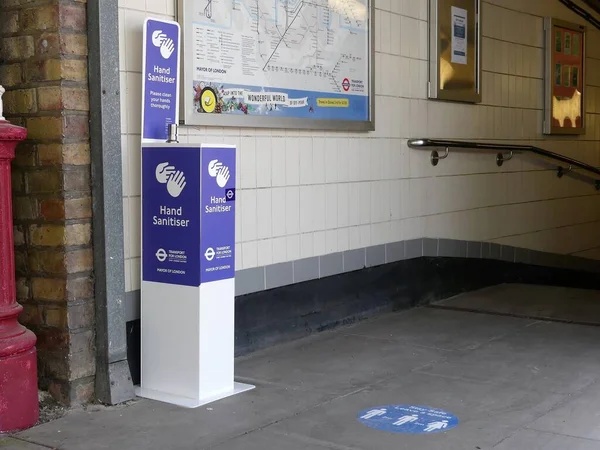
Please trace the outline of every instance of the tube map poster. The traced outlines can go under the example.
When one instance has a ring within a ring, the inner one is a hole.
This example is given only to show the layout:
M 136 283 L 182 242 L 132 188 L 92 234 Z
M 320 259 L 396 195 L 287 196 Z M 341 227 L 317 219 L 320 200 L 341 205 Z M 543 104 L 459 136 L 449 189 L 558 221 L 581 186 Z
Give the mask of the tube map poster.
M 370 0 L 183 0 L 183 16 L 185 48 L 184 57 L 186 75 L 184 96 L 186 124 L 201 124 L 205 115 L 302 119 L 333 121 L 367 122 L 371 120 L 370 86 L 371 54 L 370 25 Z

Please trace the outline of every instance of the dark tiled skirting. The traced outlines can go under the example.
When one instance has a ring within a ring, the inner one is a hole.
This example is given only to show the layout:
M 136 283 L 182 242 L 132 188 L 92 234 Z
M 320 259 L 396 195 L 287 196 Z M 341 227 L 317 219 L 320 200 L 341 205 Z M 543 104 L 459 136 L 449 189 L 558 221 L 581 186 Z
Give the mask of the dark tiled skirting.
M 236 272 L 236 354 L 241 355 L 279 343 L 368 318 L 383 312 L 404 309 L 495 284 L 516 282 L 600 289 L 600 261 L 545 253 L 486 243 L 440 239 L 419 239 L 344 252 Z M 134 382 L 139 375 L 139 291 L 127 293 L 126 304 L 128 327 L 128 354 Z
M 409 259 L 424 257 L 472 258 L 502 261 L 600 273 L 600 261 L 565 255 L 559 255 L 495 244 L 459 240 L 425 238 L 400 242 L 337 253 L 269 266 L 243 270 L 236 273 L 236 295 L 243 295 L 293 284 L 383 265 Z

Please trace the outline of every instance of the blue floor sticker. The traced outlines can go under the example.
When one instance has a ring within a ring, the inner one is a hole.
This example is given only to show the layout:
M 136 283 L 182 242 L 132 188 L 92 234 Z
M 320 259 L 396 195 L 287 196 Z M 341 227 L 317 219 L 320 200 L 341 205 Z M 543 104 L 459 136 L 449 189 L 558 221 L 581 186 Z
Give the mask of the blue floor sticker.
M 460 420 L 455 416 L 445 411 L 424 406 L 406 405 L 386 405 L 365 409 L 358 414 L 358 420 L 366 426 L 382 431 L 397 433 L 418 434 L 431 434 L 444 432 L 456 427 Z

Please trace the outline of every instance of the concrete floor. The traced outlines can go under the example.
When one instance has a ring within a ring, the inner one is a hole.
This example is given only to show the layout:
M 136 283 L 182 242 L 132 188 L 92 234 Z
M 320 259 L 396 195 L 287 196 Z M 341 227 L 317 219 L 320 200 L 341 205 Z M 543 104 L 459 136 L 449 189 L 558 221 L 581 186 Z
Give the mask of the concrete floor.
M 552 309 L 555 320 L 571 320 L 576 313 L 563 305 L 571 301 L 579 316 L 594 324 L 597 307 L 581 311 L 582 305 L 600 301 L 600 293 L 540 287 L 500 286 L 446 300 L 440 306 L 455 309 L 422 308 L 390 315 L 260 352 L 237 361 L 236 371 L 240 380 L 258 385 L 253 391 L 192 411 L 143 399 L 119 408 L 97 408 L 73 412 L 64 418 L 0 440 L 0 448 L 30 449 L 127 449 L 304 450 L 308 449 L 363 450 L 472 450 L 483 449 L 512 450 L 598 450 L 600 441 L 600 327 L 526 318 Z M 440 434 L 398 434 L 371 429 L 356 420 L 360 410 L 390 404 L 426 405 L 450 412 L 459 418 L 458 427 Z M 543 307 L 561 304 L 560 308 Z M 483 309 L 486 313 L 471 312 Z

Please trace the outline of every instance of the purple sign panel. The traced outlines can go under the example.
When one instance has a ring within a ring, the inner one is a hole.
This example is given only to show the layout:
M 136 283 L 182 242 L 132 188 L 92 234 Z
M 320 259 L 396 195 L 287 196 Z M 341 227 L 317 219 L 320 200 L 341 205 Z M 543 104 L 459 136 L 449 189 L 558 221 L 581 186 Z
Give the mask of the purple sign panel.
M 200 152 L 198 148 L 167 147 L 143 147 L 142 152 L 142 211 L 143 281 L 198 287 L 200 284 L 201 257 L 200 250 Z
M 200 241 L 202 257 L 200 281 L 204 283 L 234 278 L 235 270 L 235 207 L 236 193 L 235 189 L 236 175 L 236 147 L 215 147 L 203 146 L 201 150 L 201 165 L 202 175 L 201 198 L 201 232 Z
M 147 19 L 144 28 L 144 56 L 142 73 L 143 77 L 142 139 L 167 140 L 169 124 L 177 123 L 178 117 L 178 106 L 180 29 L 178 24 L 174 22 Z

